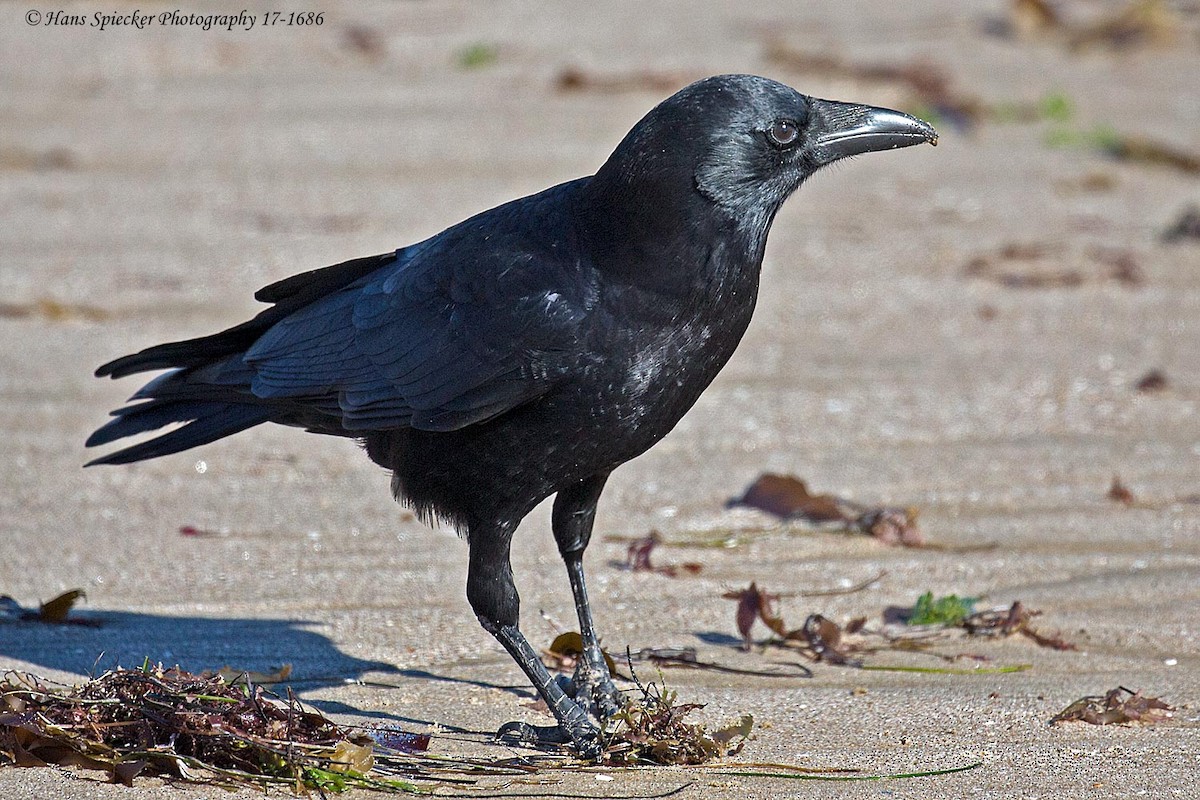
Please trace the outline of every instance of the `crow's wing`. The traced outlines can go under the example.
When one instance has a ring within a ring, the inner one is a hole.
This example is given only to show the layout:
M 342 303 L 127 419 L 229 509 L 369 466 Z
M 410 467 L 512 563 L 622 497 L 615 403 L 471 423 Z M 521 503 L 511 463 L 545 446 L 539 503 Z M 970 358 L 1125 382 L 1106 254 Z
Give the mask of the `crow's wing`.
M 572 250 L 550 235 L 496 224 L 494 219 L 475 219 L 459 225 L 430 240 L 401 251 L 398 261 L 283 318 L 266 331 L 247 351 L 241 361 L 253 371 L 250 388 L 260 398 L 308 399 L 327 410 L 335 397 L 343 426 L 353 432 L 406 426 L 444 432 L 489 419 L 545 393 L 580 359 L 577 340 L 591 303 L 576 260 L 558 255 Z

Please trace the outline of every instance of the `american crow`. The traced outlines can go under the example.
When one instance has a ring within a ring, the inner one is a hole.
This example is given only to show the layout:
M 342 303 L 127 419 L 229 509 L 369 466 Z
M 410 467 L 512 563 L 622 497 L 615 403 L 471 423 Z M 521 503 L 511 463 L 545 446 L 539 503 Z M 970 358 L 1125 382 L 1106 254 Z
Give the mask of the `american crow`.
M 116 378 L 143 371 L 170 369 L 146 385 L 86 442 L 90 447 L 184 421 L 183 427 L 90 462 L 120 464 L 176 453 L 270 421 L 361 441 L 372 461 L 391 470 L 393 494 L 427 518 L 443 518 L 465 533 L 469 547 L 467 596 L 482 625 L 512 655 L 552 710 L 559 725 L 541 734 L 571 741 L 583 756 L 598 755 L 598 729 L 589 716 L 610 717 L 621 703 L 599 649 L 586 593 L 582 557 L 590 537 L 598 499 L 611 470 L 647 450 L 673 428 L 729 359 L 751 320 L 768 230 L 783 201 L 811 174 L 836 159 L 937 140 L 930 125 L 897 111 L 814 99 L 760 76 L 724 75 L 698 81 L 662 102 L 637 123 L 595 175 L 573 180 L 481 213 L 415 245 L 290 277 L 257 291 L 256 299 L 273 305 L 252 319 L 212 336 L 159 345 L 105 364 L 95 374 Z M 553 493 L 553 532 L 570 580 L 586 650 L 569 695 L 552 678 L 518 628 L 518 599 L 510 564 L 510 539 L 527 512 Z

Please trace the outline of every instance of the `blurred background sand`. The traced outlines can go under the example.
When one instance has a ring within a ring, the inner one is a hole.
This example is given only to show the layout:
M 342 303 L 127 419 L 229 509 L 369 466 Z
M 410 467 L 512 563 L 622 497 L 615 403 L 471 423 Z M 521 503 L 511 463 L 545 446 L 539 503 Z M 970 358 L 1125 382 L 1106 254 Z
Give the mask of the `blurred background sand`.
M 693 78 L 730 71 L 766 74 L 812 95 L 898 107 L 937 118 L 940 146 L 864 157 L 816 176 L 780 213 L 768 247 L 759 312 L 738 354 L 677 430 L 647 455 L 616 472 L 602 503 L 588 563 L 600 630 L 609 649 L 694 645 L 703 659 L 751 668 L 799 660 L 787 651 L 740 654 L 728 591 L 752 582 L 786 594 L 779 611 L 794 626 L 814 611 L 841 622 L 935 594 L 985 595 L 987 605 L 1023 601 L 1080 650 L 1055 652 L 1023 638 L 951 645 L 1030 671 L 978 676 L 869 672 L 816 663 L 812 679 L 755 678 L 673 670 L 665 678 L 712 723 L 752 711 L 761 726 L 740 758 L 884 772 L 984 763 L 961 775 L 882 783 L 801 785 L 805 795 L 861 797 L 1200 797 L 1200 239 L 1163 237 L 1200 191 L 1200 11 L 1193 0 L 1149 4 L 1142 29 L 1111 36 L 1097 26 L 1125 3 L 1062 0 L 1058 26 L 1006 3 L 761 3 L 325 2 L 322 25 L 230 31 L 154 25 L 142 30 L 27 25 L 25 13 L 132 11 L 135 5 L 0 3 L 0 452 L 3 458 L 1 591 L 28 605 L 80 586 L 98 628 L 0 623 L 0 666 L 71 680 L 93 669 L 157 659 L 186 667 L 267 670 L 290 662 L 300 697 L 347 723 L 492 730 L 511 718 L 540 719 L 514 665 L 477 625 L 463 595 L 466 550 L 448 530 L 429 531 L 389 499 L 388 479 L 351 444 L 270 428 L 134 467 L 82 470 L 84 439 L 138 384 L 93 380 L 96 364 L 156 342 L 211 332 L 254 314 L 253 290 L 292 273 L 406 245 L 493 204 L 593 171 L 650 106 Z M 797 473 L 814 488 L 868 503 L 918 507 L 927 549 L 905 549 L 723 507 L 763 471 Z M 527 634 L 542 645 L 574 620 L 544 506 L 524 524 L 514 556 Z M 591 775 L 557 776 L 536 791 L 639 795 L 695 781 L 680 797 L 776 797 L 796 786 L 662 768 L 598 784 Z M 1178 706 L 1174 723 L 1141 729 L 1046 724 L 1068 702 L 1123 684 Z M 132 790 L 52 770 L 0 770 L 4 798 L 196 796 L 148 779 Z M 699 561 L 701 574 L 676 579 L 619 569 L 628 539 L 654 530 L 670 542 L 718 541 L 740 530 L 737 547 L 656 550 L 658 563 Z M 432 748 L 492 756 L 504 748 L 447 736 Z M 869 590 L 805 599 L 794 593 L 853 585 L 887 570 Z M 1115 474 L 1136 498 L 1131 506 L 1105 497 Z M 242 9 L 196 3 L 184 12 L 233 14 Z M 1152 369 L 1166 379 L 1158 391 L 1136 388 Z M 181 536 L 187 524 L 215 535 Z

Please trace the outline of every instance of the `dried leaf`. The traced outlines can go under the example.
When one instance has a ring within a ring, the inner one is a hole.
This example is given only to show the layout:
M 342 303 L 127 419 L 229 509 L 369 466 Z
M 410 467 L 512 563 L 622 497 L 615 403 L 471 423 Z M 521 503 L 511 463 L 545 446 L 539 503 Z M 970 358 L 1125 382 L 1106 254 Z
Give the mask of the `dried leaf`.
M 803 480 L 789 475 L 763 474 L 747 489 L 741 498 L 731 502 L 731 504 L 755 508 L 785 519 L 800 518 L 813 522 L 849 521 L 851 517 L 839 499 L 831 495 L 813 495 Z
M 679 576 L 681 572 L 692 575 L 699 574 L 703 569 L 703 565 L 695 562 L 686 562 L 676 565 L 671 565 L 656 567 L 651 564 L 650 557 L 651 552 L 662 542 L 662 536 L 658 531 L 653 530 L 646 536 L 632 541 L 628 546 L 625 567 L 634 572 L 652 572 L 674 578 Z
M 1080 287 L 1086 284 L 1113 281 L 1131 288 L 1143 285 L 1146 279 L 1133 253 L 1124 249 L 1106 248 L 1069 249 L 1058 244 L 1040 243 L 1009 243 L 988 254 L 980 254 L 969 259 L 964 266 L 963 273 L 967 277 L 988 280 L 1006 288 L 1019 289 L 1059 289 Z
M 1168 387 L 1169 383 L 1165 373 L 1157 369 L 1153 369 L 1144 374 L 1137 382 L 1135 386 L 1137 391 L 1147 393 L 1159 392 L 1164 390 Z
M 737 601 L 738 605 L 735 615 L 736 626 L 743 639 L 743 649 L 749 651 L 753 643 L 751 632 L 755 621 L 760 620 L 773 632 L 782 637 L 786 637 L 788 632 L 782 620 L 774 611 L 774 604 L 779 598 L 760 589 L 752 582 L 747 589 L 723 593 L 722 598 Z
M 74 589 L 63 593 L 48 601 L 41 604 L 37 617 L 38 621 L 50 623 L 65 623 L 69 613 L 78 600 L 87 597 L 83 589 Z
M 589 91 L 605 93 L 613 93 L 633 91 L 643 91 L 659 93 L 671 93 L 690 82 L 694 77 L 679 71 L 665 71 L 643 70 L 624 73 L 602 74 L 586 70 L 578 67 L 569 66 L 561 69 L 555 80 L 556 88 L 560 91 L 572 92 L 577 91 Z
M 417 734 L 393 728 L 379 728 L 370 732 L 371 738 L 382 747 L 390 750 L 405 753 L 415 753 L 427 751 L 432 737 L 428 734 Z
M 1172 44 L 1177 40 L 1181 22 L 1177 14 L 1163 0 L 1134 0 L 1122 9 L 1091 25 L 1083 26 L 1071 32 L 1067 38 L 1069 47 L 1079 50 L 1097 46 L 1118 50 L 1144 45 L 1161 46 Z
M 61 322 L 77 320 L 96 322 L 107 320 L 111 315 L 108 311 L 94 306 L 61 302 L 48 298 L 39 298 L 30 303 L 0 303 L 0 318 L 39 318 L 54 322 Z
M 962 620 L 960 624 L 970 635 L 1008 636 L 1019 633 L 1031 639 L 1041 646 L 1059 650 L 1076 650 L 1075 645 L 1056 635 L 1052 636 L 1039 633 L 1030 626 L 1030 621 L 1035 617 L 1040 615 L 1040 611 L 1027 609 L 1020 601 L 1015 601 L 1010 607 L 983 611 L 974 613 Z
M 1161 235 L 1162 242 L 1173 243 L 1188 239 L 1195 240 L 1200 240 L 1200 206 L 1193 205 L 1184 209 L 1174 223 L 1167 228 Z
M 1123 687 L 1119 687 L 1107 692 L 1103 697 L 1089 696 L 1077 700 L 1050 720 L 1051 724 L 1072 721 L 1080 721 L 1096 725 L 1141 723 L 1139 724 L 1155 724 L 1170 719 L 1175 709 L 1160 699 L 1146 696 Z
M 1127 505 L 1133 505 L 1136 501 L 1135 497 L 1131 491 L 1123 484 L 1118 476 L 1114 475 L 1112 482 L 1105 496 L 1109 499 Z
M 788 638 L 803 638 L 817 660 L 839 665 L 861 666 L 861 662 L 851 659 L 839 646 L 841 642 L 842 630 L 836 623 L 819 614 L 812 614 L 806 620 L 801 629 L 791 634 Z
M 568 671 L 574 668 L 583 655 L 584 645 L 581 634 L 574 631 L 569 631 L 558 635 L 552 642 L 547 652 L 551 659 L 548 666 L 564 671 Z M 606 651 L 602 649 L 602 655 L 611 674 L 615 674 L 617 670 L 614 660 Z

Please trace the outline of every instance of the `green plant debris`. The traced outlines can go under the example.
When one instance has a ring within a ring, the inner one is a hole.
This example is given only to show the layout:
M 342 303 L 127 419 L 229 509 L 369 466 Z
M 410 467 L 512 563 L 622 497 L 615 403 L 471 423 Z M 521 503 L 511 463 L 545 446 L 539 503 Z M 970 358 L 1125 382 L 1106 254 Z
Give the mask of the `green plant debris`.
M 860 668 L 866 671 L 880 671 L 931 674 L 962 675 L 977 675 L 1002 674 L 1020 672 L 1032 669 L 1032 664 L 1018 664 L 995 667 L 959 668 L 925 667 L 901 665 L 864 665 Z
M 974 607 L 979 599 L 970 597 L 962 598 L 952 594 L 935 599 L 933 592 L 926 592 L 918 598 L 907 620 L 908 625 L 941 625 L 950 626 L 959 625 L 974 612 Z
M 456 62 L 462 69 L 478 69 L 492 65 L 498 60 L 499 50 L 495 45 L 484 42 L 475 42 L 459 50 L 456 56 Z

